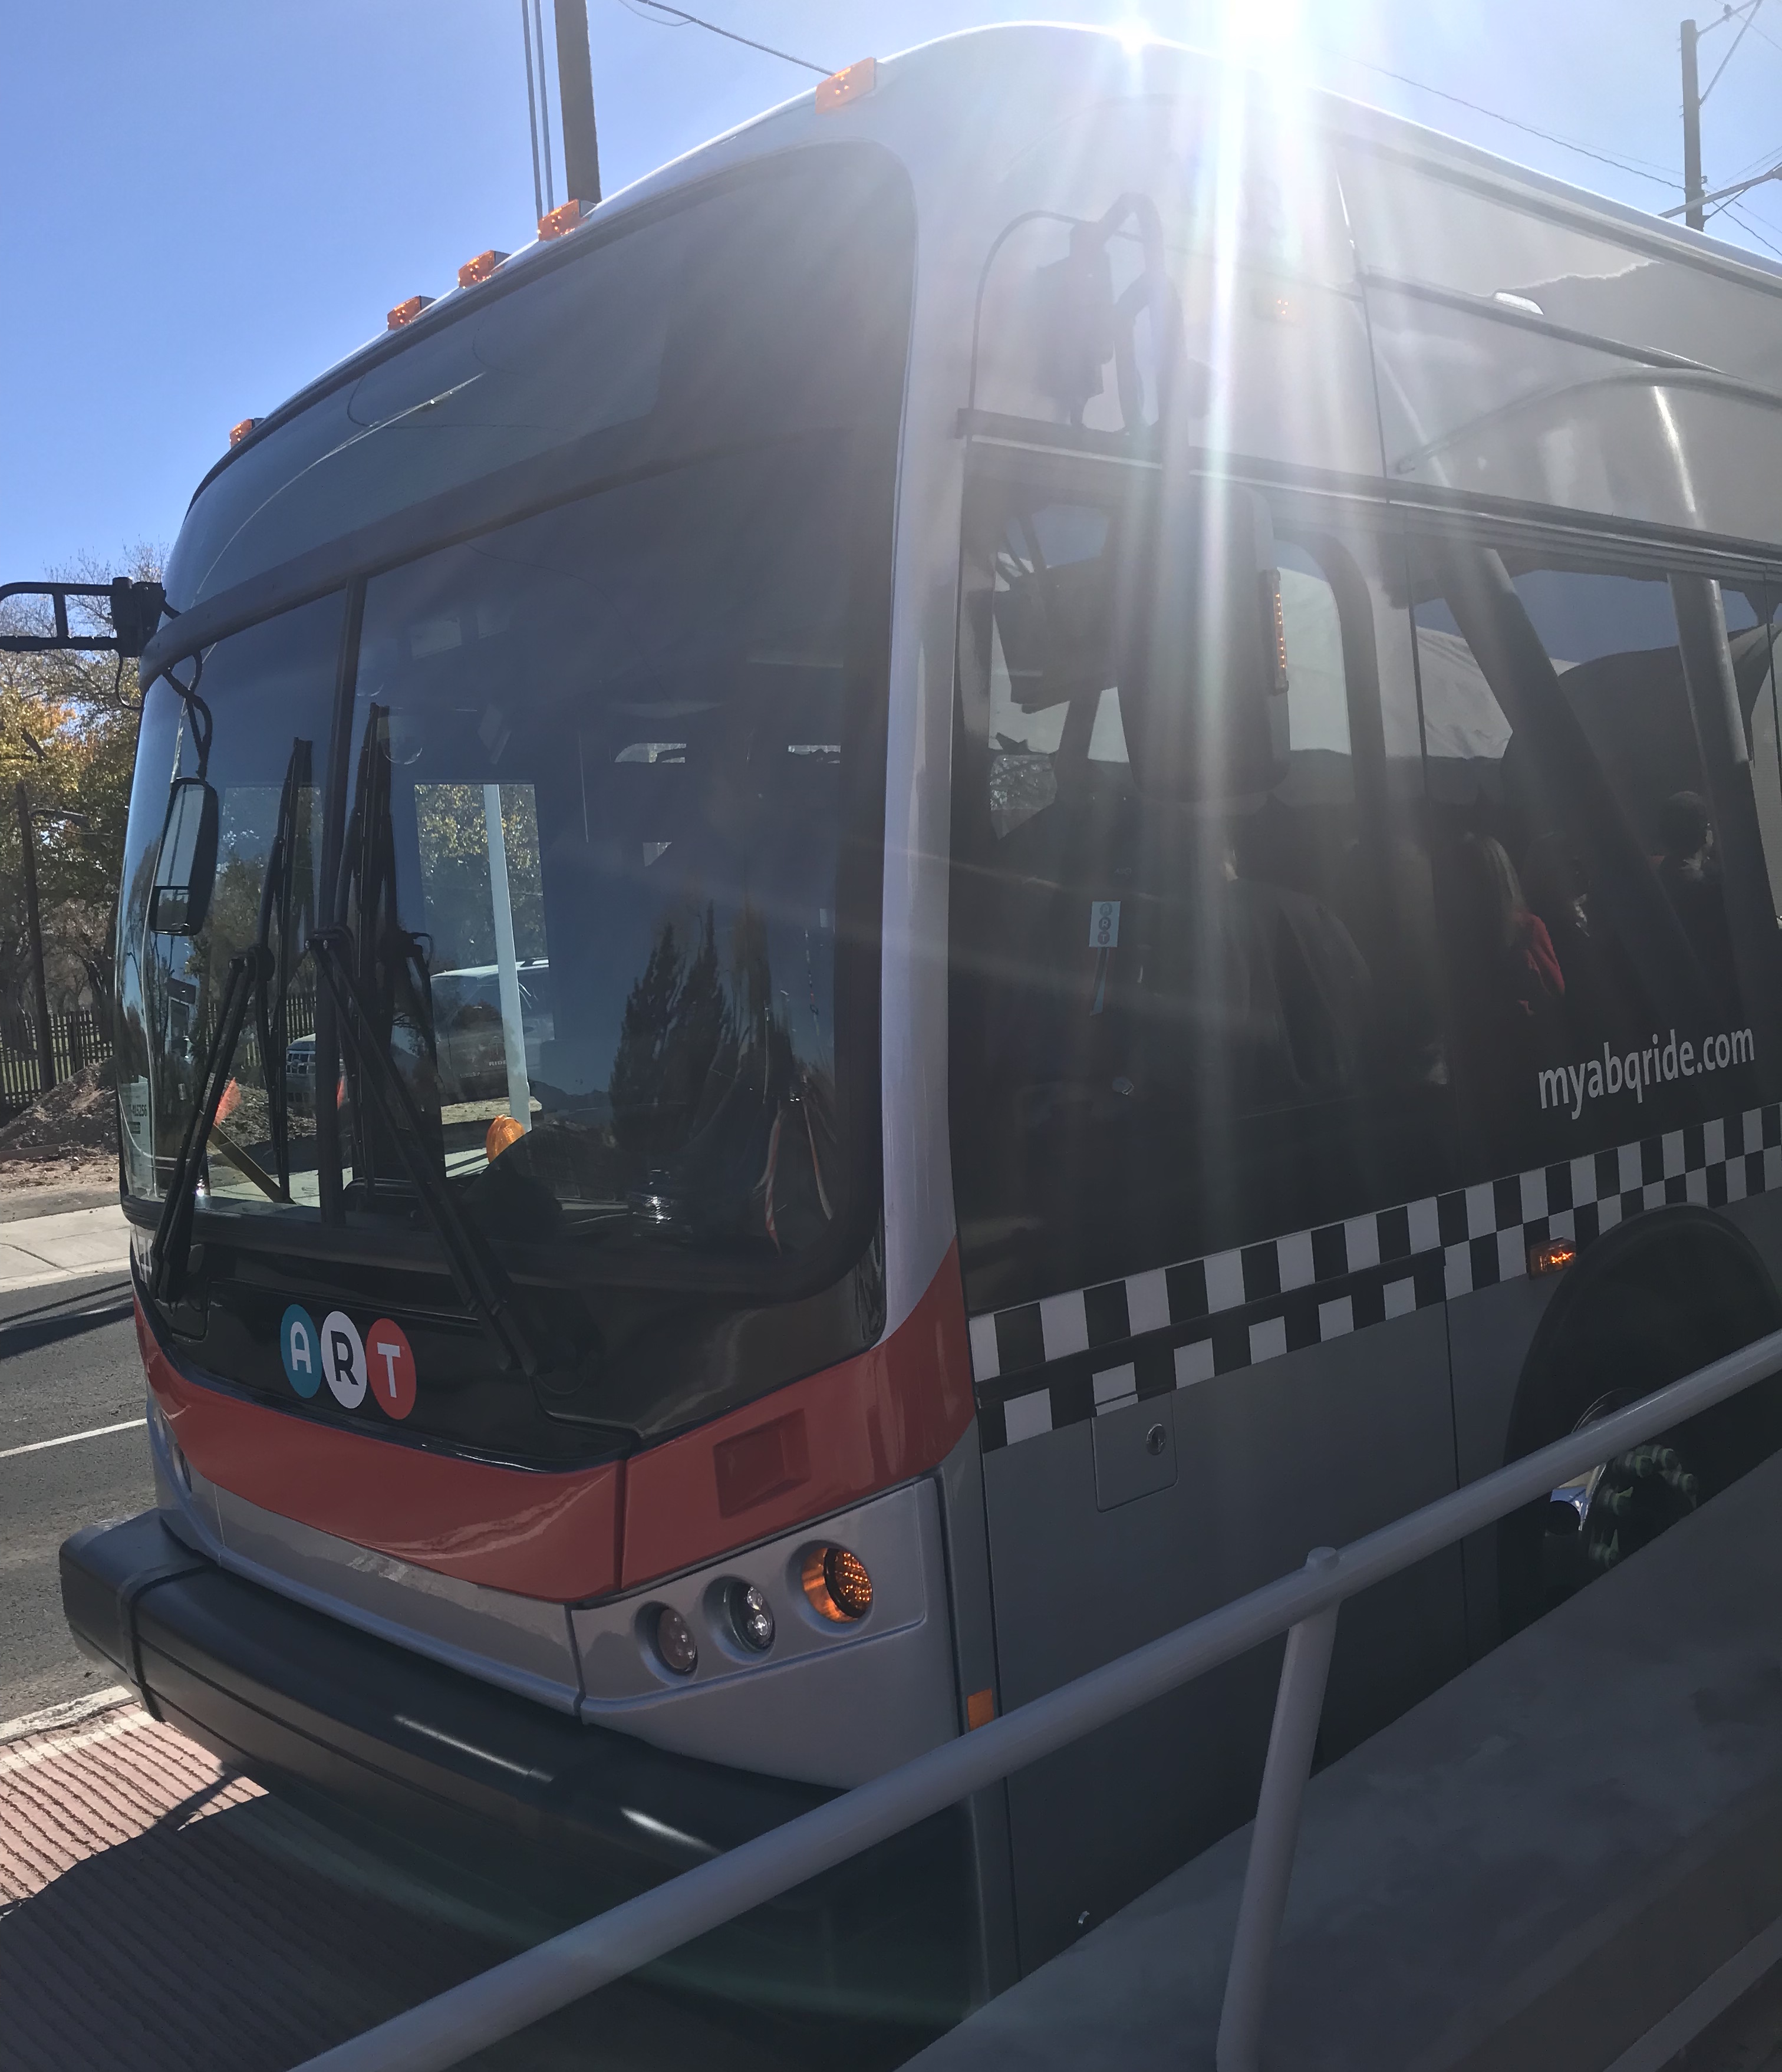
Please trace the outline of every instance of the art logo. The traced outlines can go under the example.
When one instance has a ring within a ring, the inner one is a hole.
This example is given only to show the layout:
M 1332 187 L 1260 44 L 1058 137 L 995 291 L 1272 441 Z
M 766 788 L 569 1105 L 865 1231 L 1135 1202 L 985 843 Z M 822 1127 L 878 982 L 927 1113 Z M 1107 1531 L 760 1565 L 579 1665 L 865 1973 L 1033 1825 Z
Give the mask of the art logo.
M 315 1397 L 324 1382 L 335 1402 L 349 1411 L 361 1407 L 368 1394 L 386 1416 L 398 1420 L 407 1418 L 417 1401 L 418 1375 L 413 1350 L 402 1328 L 388 1318 L 378 1318 L 363 1337 L 351 1318 L 340 1311 L 329 1312 L 319 1328 L 306 1309 L 294 1304 L 286 1309 L 281 1322 L 279 1349 L 286 1376 L 296 1394 L 307 1400 Z

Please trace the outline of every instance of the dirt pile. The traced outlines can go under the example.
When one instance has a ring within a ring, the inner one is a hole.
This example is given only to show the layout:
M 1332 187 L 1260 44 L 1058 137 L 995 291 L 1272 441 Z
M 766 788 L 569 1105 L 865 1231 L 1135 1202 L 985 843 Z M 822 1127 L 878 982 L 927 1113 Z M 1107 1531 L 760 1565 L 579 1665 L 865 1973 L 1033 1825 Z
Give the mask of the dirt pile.
M 0 1184 L 53 1178 L 67 1172 L 114 1172 L 117 1157 L 113 1065 L 108 1060 L 94 1064 L 52 1088 L 0 1130 Z

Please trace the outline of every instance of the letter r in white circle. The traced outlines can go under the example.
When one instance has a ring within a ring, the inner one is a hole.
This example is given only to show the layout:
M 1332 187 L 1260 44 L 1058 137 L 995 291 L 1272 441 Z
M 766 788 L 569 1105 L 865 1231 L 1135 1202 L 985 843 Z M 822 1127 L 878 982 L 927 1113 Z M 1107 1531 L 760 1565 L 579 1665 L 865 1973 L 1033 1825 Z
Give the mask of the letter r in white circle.
M 356 1408 L 363 1402 L 367 1389 L 367 1367 L 364 1345 L 359 1332 L 349 1318 L 341 1312 L 332 1312 L 325 1318 L 320 1329 L 323 1374 L 331 1393 L 344 1408 Z

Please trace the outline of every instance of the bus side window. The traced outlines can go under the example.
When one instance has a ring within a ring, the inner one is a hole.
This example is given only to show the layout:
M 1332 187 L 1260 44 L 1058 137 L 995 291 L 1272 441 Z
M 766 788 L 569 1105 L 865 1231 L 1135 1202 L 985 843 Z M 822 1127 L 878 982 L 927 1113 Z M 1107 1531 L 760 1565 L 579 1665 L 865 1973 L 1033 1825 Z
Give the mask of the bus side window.
M 1277 529 L 1275 548 L 1288 664 L 1285 774 L 1269 792 L 1187 800 L 1144 781 L 1130 762 L 1115 619 L 1122 583 L 1120 514 L 1094 500 L 1014 489 L 979 495 L 969 536 L 961 654 L 953 943 L 955 1174 L 965 1250 L 973 1259 L 1000 1247 L 1002 1279 L 973 1290 L 974 1305 L 1243 1242 L 1411 1195 L 1406 1092 L 1440 1088 L 1432 1020 L 1406 1011 L 1402 974 L 1426 960 L 1414 869 L 1394 849 L 1390 830 L 1411 824 L 1410 802 L 1390 780 L 1380 713 L 1371 552 Z M 1171 676 L 1173 696 L 1216 701 L 1192 641 Z
M 1775 963 L 1773 906 L 1768 944 L 1735 925 L 1761 864 L 1749 760 L 1732 757 L 1717 778 L 1700 745 L 1712 713 L 1698 713 L 1679 627 L 1679 588 L 1657 571 L 1619 574 L 1512 560 L 1483 548 L 1428 549 L 1414 560 L 1417 635 L 1451 1042 L 1475 1161 L 1500 1174 L 1587 1149 L 1636 1141 L 1747 1104 L 1755 1095 L 1757 962 Z M 1742 598 L 1731 598 L 1731 616 L 1710 631 L 1730 656 L 1750 733 L 1759 671 L 1767 668 L 1767 636 Z M 1688 578 L 1716 614 L 1722 609 L 1713 586 Z M 1694 679 L 1708 680 L 1714 664 L 1690 652 Z

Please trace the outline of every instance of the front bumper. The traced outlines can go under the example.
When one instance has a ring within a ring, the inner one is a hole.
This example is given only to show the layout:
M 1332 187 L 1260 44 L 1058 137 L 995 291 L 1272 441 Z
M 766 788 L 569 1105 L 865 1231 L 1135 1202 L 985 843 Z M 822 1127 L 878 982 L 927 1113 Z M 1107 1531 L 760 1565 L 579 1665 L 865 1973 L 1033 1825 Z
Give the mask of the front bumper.
M 832 1793 L 660 1751 L 631 1736 L 579 1724 L 318 1614 L 228 1572 L 174 1538 L 152 1511 L 126 1522 L 84 1528 L 64 1544 L 60 1560 L 64 1611 L 78 1646 L 134 1689 L 150 1712 L 269 1786 L 304 1785 L 399 1825 L 548 1850 L 558 1858 L 636 1889 L 695 1864 L 821 1802 Z
M 589 1914 L 693 1866 L 833 1796 L 832 1792 L 663 1751 L 627 1734 L 577 1722 L 287 1601 L 190 1551 L 150 1511 L 126 1521 L 83 1528 L 62 1545 L 60 1566 L 64 1613 L 78 1646 L 136 1692 L 150 1713 L 268 1787 L 318 1805 L 343 1805 L 489 1875 Z M 957 2018 L 973 1996 L 973 1919 L 962 1819 L 944 1814 L 735 1924 L 698 1969 L 707 1988 L 851 2014 L 866 2009 L 928 2031 Z

